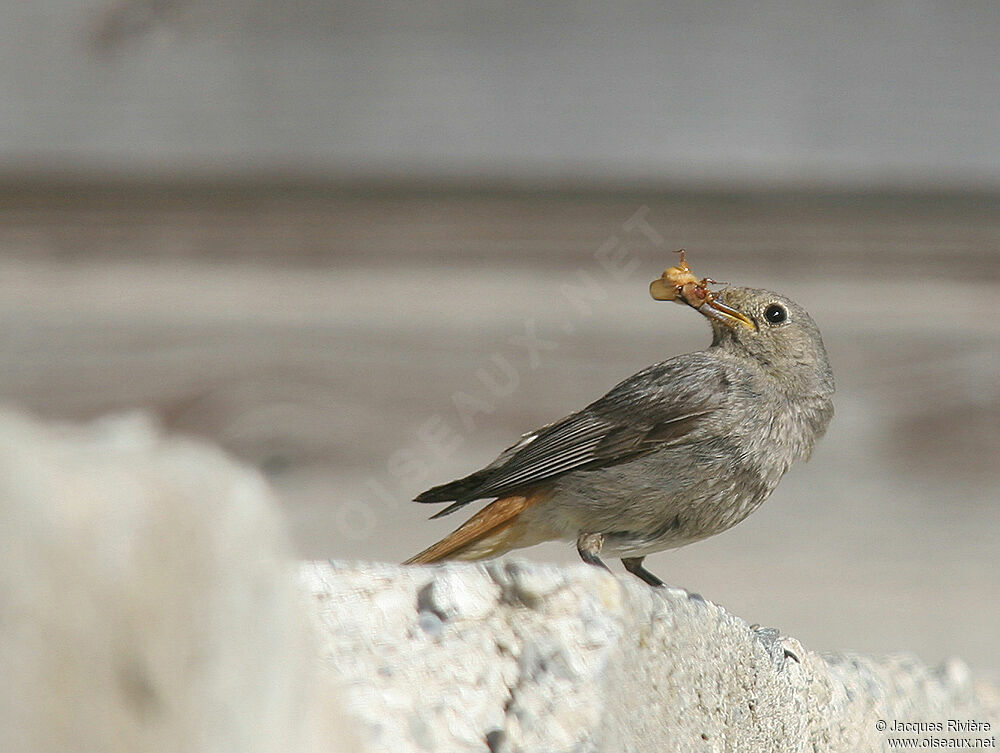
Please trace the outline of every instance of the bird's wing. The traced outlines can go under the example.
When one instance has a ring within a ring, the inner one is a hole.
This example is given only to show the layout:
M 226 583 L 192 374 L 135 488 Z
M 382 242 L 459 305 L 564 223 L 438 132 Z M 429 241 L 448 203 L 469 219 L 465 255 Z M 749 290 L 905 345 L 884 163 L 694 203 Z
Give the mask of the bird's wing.
M 652 366 L 622 382 L 603 397 L 580 411 L 525 437 L 489 466 L 465 479 L 435 488 L 418 497 L 418 501 L 456 501 L 434 517 L 447 514 L 475 499 L 503 496 L 535 483 L 553 478 L 572 470 L 602 468 L 622 462 L 659 447 L 693 440 L 703 433 L 699 430 L 725 401 L 730 381 L 724 366 L 704 353 L 694 353 Z M 453 495 L 441 496 L 448 487 Z

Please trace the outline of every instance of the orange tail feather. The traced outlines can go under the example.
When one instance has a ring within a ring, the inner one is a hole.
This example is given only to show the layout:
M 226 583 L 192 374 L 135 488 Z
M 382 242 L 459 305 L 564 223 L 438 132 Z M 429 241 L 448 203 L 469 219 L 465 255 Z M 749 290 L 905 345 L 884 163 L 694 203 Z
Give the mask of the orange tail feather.
M 547 495 L 537 493 L 526 496 L 511 496 L 498 499 L 486 506 L 449 535 L 403 563 L 404 565 L 417 564 L 429 564 L 451 559 L 478 560 L 501 554 L 513 548 L 524 545 L 521 541 L 526 533 L 524 523 L 517 518 L 528 508 L 544 500 Z

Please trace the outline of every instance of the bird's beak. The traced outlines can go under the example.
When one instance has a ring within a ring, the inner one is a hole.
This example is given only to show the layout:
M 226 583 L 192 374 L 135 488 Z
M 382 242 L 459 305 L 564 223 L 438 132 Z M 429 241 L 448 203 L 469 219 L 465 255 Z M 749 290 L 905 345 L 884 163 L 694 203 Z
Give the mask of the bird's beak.
M 713 298 L 700 305 L 697 310 L 705 316 L 712 319 L 719 321 L 734 329 L 739 326 L 745 326 L 753 330 L 758 329 L 753 321 L 743 314 L 735 309 L 720 302 L 719 300 Z

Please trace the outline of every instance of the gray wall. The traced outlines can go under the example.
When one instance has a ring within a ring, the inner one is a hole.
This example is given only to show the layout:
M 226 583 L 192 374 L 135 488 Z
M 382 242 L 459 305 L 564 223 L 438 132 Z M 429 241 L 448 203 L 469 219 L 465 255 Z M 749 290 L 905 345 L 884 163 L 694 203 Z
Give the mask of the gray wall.
M 993 0 L 910 0 L 853 4 L 766 0 L 762 3 L 678 1 L 668 3 L 402 2 L 339 3 L 260 0 L 65 0 L 25 3 L 6 0 L 0 29 L 0 170 L 116 169 L 140 173 L 152 169 L 174 173 L 303 170 L 323 175 L 439 178 L 443 176 L 540 181 L 581 179 L 607 181 L 790 183 L 802 181 L 843 186 L 898 185 L 1000 187 L 1000 5 Z

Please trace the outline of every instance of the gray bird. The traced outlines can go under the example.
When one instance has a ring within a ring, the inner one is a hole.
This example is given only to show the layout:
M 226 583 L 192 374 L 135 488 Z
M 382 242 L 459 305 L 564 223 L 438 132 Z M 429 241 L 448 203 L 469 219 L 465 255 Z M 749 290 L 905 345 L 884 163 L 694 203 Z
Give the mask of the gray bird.
M 740 523 L 768 497 L 794 461 L 807 459 L 832 418 L 834 380 L 819 330 L 805 309 L 783 295 L 760 289 L 729 288 L 710 295 L 698 310 L 711 321 L 713 344 L 705 350 L 674 357 L 638 372 L 583 409 L 526 435 L 486 467 L 466 477 L 421 493 L 415 500 L 422 503 L 453 503 L 432 517 L 450 514 L 474 500 L 496 498 L 455 531 L 404 564 L 425 564 L 449 559 L 478 560 L 549 540 L 573 540 L 583 561 L 606 569 L 601 554 L 620 557 L 626 569 L 654 587 L 664 583 L 642 566 L 647 555 L 707 538 Z

